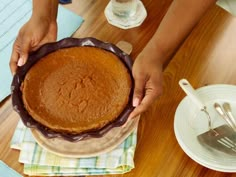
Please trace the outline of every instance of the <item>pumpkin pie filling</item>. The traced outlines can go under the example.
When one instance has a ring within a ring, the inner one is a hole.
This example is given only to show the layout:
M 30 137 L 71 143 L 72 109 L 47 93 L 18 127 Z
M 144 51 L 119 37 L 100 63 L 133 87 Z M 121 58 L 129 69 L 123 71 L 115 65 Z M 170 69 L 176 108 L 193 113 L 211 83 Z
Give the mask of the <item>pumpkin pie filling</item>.
M 22 85 L 21 85 L 23 101 L 25 108 L 32 117 L 34 119 L 50 129 L 58 132 L 73 133 L 78 133 L 101 129 L 103 127 L 116 119 L 125 108 L 128 103 L 131 90 L 131 77 L 129 71 L 120 59 L 114 53 L 95 47 L 72 47 L 58 50 L 45 56 L 30 68 L 26 75 Z

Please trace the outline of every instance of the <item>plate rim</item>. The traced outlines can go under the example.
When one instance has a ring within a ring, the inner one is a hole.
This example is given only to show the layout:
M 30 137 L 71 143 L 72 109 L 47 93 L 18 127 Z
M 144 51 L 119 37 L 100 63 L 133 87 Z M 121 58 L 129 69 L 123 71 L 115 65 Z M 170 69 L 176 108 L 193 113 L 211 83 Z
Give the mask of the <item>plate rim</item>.
M 181 138 L 181 136 L 178 130 L 177 119 L 177 112 L 179 108 L 180 110 L 180 106 L 182 106 L 185 101 L 189 99 L 188 96 L 185 96 L 180 102 L 177 107 L 175 112 L 174 119 L 174 133 L 177 141 L 181 148 L 188 156 L 189 157 L 197 163 L 203 166 L 212 170 L 214 170 L 222 172 L 236 172 L 236 166 L 235 168 L 231 168 L 219 167 L 221 165 L 215 165 L 215 166 L 208 163 L 204 162 L 204 160 L 197 155 L 197 154 L 193 152 L 193 150 L 186 145 Z M 216 84 L 212 85 L 209 85 L 201 87 L 195 90 L 199 93 L 199 92 L 203 92 L 211 89 L 235 89 L 235 93 L 236 91 L 236 85 L 228 84 Z M 200 144 L 199 141 L 198 143 Z M 207 150 L 206 151 L 207 153 Z
M 121 144 L 138 126 L 140 116 L 136 117 L 137 118 L 132 119 L 130 123 L 128 121 L 125 127 L 115 127 L 120 130 L 119 134 L 120 133 L 126 129 L 126 131 L 123 135 L 116 139 L 116 141 L 111 141 L 114 142 L 105 148 L 100 148 L 102 149 L 95 151 L 97 152 L 90 153 L 92 152 L 83 153 L 79 152 L 75 153 L 63 153 L 58 150 L 60 149 L 53 149 L 48 145 L 50 145 L 50 141 L 46 141 L 48 140 L 41 132 L 36 129 L 30 129 L 35 140 L 42 148 L 54 154 L 62 157 L 73 158 L 86 158 L 98 156 L 102 154 L 107 153 L 111 151 Z M 102 140 L 103 138 L 107 140 L 107 136 L 110 134 L 111 135 L 115 129 L 113 129 L 108 132 L 107 132 L 106 136 L 98 137 L 92 137 L 86 140 L 79 141 L 75 142 L 71 142 L 62 138 L 58 137 L 52 138 L 53 139 L 58 139 L 62 142 L 67 142 L 71 144 L 75 143 L 75 145 L 78 143 L 83 143 L 83 141 L 98 140 L 97 142 L 98 143 L 97 146 L 99 146 L 99 142 L 101 143 L 99 140 Z M 91 148 L 87 147 L 85 148 L 89 149 Z

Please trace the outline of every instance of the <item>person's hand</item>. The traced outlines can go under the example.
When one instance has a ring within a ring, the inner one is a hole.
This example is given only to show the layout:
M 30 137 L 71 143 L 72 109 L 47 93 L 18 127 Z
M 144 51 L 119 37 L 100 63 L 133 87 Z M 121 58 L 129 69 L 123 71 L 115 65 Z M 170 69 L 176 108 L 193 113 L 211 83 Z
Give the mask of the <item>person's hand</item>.
M 17 66 L 21 66 L 25 64 L 28 58 L 28 54 L 32 51 L 34 51 L 44 44 L 48 42 L 53 42 L 56 40 L 57 32 L 57 25 L 56 21 L 51 21 L 46 19 L 30 17 L 32 18 L 21 28 L 17 37 L 14 43 L 11 58 L 9 63 L 12 74 L 14 75 L 17 69 Z
M 158 53 L 158 52 L 149 45 L 139 54 L 134 63 L 132 71 L 134 79 L 135 84 L 133 98 L 133 105 L 135 108 L 131 113 L 128 118 L 133 118 L 140 114 L 148 109 L 151 105 L 162 93 L 162 81 L 163 77 L 162 70 L 162 62 L 160 58 L 159 60 Z

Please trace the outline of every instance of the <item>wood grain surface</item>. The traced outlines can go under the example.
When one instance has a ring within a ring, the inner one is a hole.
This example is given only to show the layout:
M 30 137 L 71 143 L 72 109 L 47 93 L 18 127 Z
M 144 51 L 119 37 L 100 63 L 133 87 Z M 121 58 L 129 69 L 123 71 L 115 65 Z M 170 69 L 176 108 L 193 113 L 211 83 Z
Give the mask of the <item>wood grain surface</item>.
M 178 85 L 178 81 L 182 78 L 186 78 L 196 88 L 206 85 L 215 84 L 236 84 L 236 66 L 234 61 L 236 60 L 236 19 L 226 12 L 217 6 L 214 6 L 203 18 L 180 47 L 164 71 L 164 93 L 141 117 L 138 132 L 138 142 L 134 160 L 135 162 L 135 167 L 131 172 L 121 175 L 110 175 L 116 177 L 236 177 L 235 173 L 224 173 L 211 170 L 200 165 L 187 156 L 178 144 L 174 134 L 173 125 L 175 111 L 178 105 L 185 95 Z M 133 45 L 133 50 L 130 56 L 134 59 L 146 44 L 155 31 L 172 0 L 142 0 L 147 10 L 148 16 L 144 23 L 139 27 L 127 30 L 123 30 L 108 24 L 104 15 L 104 10 L 109 0 L 98 1 L 92 0 L 74 0 L 72 4 L 65 6 L 69 9 L 82 16 L 86 20 L 73 36 L 76 37 L 86 37 L 91 36 L 101 40 L 116 43 L 121 40 L 125 40 L 129 42 Z M 12 110 L 10 97 L 1 104 L 0 111 L 0 158 L 11 167 L 23 175 L 23 165 L 18 162 L 19 151 L 9 149 L 10 141 L 17 123 L 19 116 Z

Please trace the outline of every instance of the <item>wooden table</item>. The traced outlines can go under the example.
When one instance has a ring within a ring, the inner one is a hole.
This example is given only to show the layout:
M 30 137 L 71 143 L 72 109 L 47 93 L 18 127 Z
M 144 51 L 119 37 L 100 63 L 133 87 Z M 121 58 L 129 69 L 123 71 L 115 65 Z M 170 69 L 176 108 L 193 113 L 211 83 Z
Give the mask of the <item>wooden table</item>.
M 138 137 L 138 142 L 135 157 L 135 169 L 128 173 L 123 175 L 112 175 L 119 177 L 193 177 L 236 177 L 236 173 L 223 173 L 208 169 L 200 165 L 187 156 L 180 147 L 177 142 L 174 134 L 173 125 L 175 111 L 178 105 L 185 95 L 178 85 L 178 81 L 182 78 L 187 78 L 193 86 L 197 88 L 209 84 L 236 84 L 236 65 L 233 63 L 236 58 L 236 19 L 225 11 L 215 5 L 201 20 L 178 50 L 171 61 L 165 69 L 164 74 L 164 93 L 152 106 L 149 110 L 142 115 L 139 126 Z M 139 27 L 128 30 L 122 30 L 108 24 L 106 20 L 103 11 L 109 0 L 97 1 L 89 0 L 85 1 L 79 0 L 75 0 L 72 5 L 65 6 L 84 17 L 85 21 L 81 28 L 73 35 L 76 37 L 85 37 L 90 36 L 95 37 L 101 40 L 116 43 L 120 40 L 125 40 L 130 42 L 134 47 L 131 57 L 135 58 L 151 37 L 157 28 L 171 1 L 172 0 L 142 0 L 147 10 L 148 16 L 144 23 Z M 10 142 L 19 117 L 13 110 L 10 101 L 8 97 L 0 106 L 0 159 L 23 175 L 23 165 L 18 162 L 19 151 L 10 149 Z

